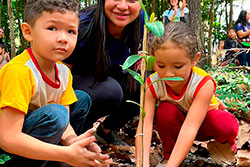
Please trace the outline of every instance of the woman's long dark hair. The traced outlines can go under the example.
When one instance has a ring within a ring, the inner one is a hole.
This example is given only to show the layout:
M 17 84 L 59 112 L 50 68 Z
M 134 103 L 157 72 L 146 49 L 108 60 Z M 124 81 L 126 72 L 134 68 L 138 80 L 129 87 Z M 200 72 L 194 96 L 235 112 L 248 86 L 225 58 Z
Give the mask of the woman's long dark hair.
M 247 11 L 246 10 L 242 10 L 240 13 L 238 18 L 235 24 L 237 25 L 239 23 L 243 24 L 245 27 L 248 23 L 246 19 Z
M 88 12 L 88 17 L 80 21 L 80 26 L 78 38 L 78 43 L 83 40 L 85 45 L 79 49 L 74 50 L 79 57 L 79 61 L 78 65 L 80 68 L 79 70 L 84 69 L 90 70 L 91 69 L 90 73 L 94 75 L 96 81 L 100 81 L 106 78 L 109 74 L 110 60 L 109 56 L 107 52 L 107 46 L 106 42 L 107 36 L 107 18 L 105 14 L 104 7 L 105 0 L 99 0 L 97 4 L 90 7 L 84 8 L 81 12 Z M 138 50 L 140 41 L 140 27 L 141 20 L 140 14 L 135 20 L 125 27 L 123 35 L 123 39 L 128 40 L 129 47 L 131 48 L 131 54 L 136 54 Z M 81 71 L 82 74 L 86 73 L 86 71 Z M 89 68 L 83 67 L 80 66 L 86 66 Z M 89 23 L 86 27 L 86 25 L 89 21 Z

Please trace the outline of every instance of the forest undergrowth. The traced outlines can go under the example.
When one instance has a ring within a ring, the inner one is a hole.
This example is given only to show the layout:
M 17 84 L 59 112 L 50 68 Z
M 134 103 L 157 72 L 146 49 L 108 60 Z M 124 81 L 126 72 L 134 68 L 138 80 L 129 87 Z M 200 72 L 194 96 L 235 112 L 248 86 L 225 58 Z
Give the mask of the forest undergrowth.
M 190 151 L 180 167 L 218 167 L 222 166 L 224 167 L 243 166 L 250 167 L 250 114 L 249 110 L 250 106 L 250 74 L 245 70 L 237 70 L 237 68 L 226 65 L 228 66 L 205 69 L 207 70 L 217 82 L 217 89 L 216 94 L 219 99 L 227 106 L 227 110 L 231 113 L 238 119 L 240 127 L 236 142 L 237 148 L 237 152 L 235 153 L 228 144 L 221 144 L 212 140 L 211 141 L 203 142 L 195 141 Z M 104 153 L 108 153 L 114 162 L 111 167 L 119 166 L 120 167 L 135 167 L 135 136 L 138 120 L 136 117 L 135 119 L 126 124 L 122 129 L 120 129 L 119 135 L 128 145 L 124 146 L 120 145 L 118 146 L 98 141 Z M 161 141 L 156 130 L 154 130 L 153 133 L 150 158 L 152 167 L 155 167 L 163 158 Z M 8 155 L 4 154 L 0 154 L 0 165 L 11 158 Z M 64 164 L 60 165 L 65 167 L 69 165 Z

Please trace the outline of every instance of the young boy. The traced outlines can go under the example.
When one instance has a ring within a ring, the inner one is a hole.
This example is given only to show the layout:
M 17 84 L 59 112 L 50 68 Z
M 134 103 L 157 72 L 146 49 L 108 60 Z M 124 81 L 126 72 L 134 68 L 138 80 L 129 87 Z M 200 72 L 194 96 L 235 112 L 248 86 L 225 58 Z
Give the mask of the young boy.
M 236 50 L 228 51 L 227 50 L 226 55 L 224 61 L 225 62 L 227 63 L 234 62 L 233 59 L 235 58 L 234 55 L 237 50 L 238 49 L 235 48 L 240 48 L 241 47 L 238 41 L 237 40 L 237 35 L 235 31 L 235 29 L 231 28 L 228 31 L 227 36 L 229 37 L 225 40 L 224 45 L 224 49 L 230 49 L 234 48 L 236 49 Z M 237 62 L 239 62 L 238 57 L 235 61 L 236 64 L 240 64 Z M 240 54 L 239 58 L 241 56 Z
M 73 166 L 96 166 L 100 167 L 107 166 L 109 162 L 108 155 L 104 155 L 100 154 L 100 147 L 94 143 L 95 137 L 92 135 L 96 129 L 91 129 L 78 137 L 69 122 L 69 105 L 74 104 L 71 108 L 76 111 L 70 112 L 71 122 L 84 122 L 86 116 L 91 104 L 90 98 L 83 91 L 76 91 L 76 95 L 72 88 L 72 77 L 70 71 L 66 66 L 59 62 L 68 57 L 72 52 L 76 44 L 78 31 L 79 16 L 79 5 L 76 0 L 29 0 L 26 5 L 24 16 L 24 22 L 21 27 L 24 38 L 31 43 L 31 47 L 13 59 L 1 69 L 0 74 L 0 147 L 5 151 L 9 153 L 14 154 L 11 160 L 7 161 L 5 166 L 26 167 L 39 167 L 44 166 L 49 161 L 58 161 L 67 163 Z M 57 145 L 60 141 L 62 145 Z M 78 127 L 75 128 L 80 131 Z M 78 102 L 76 96 L 77 94 Z
M 8 52 L 5 52 L 4 43 L 1 43 L 0 41 L 0 69 L 6 64 L 10 61 L 10 57 Z

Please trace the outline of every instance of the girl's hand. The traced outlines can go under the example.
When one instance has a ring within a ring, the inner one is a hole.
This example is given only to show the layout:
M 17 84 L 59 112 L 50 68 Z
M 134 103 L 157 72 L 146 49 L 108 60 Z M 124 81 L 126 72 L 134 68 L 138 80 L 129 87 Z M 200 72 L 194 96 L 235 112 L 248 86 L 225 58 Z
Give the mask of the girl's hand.
M 5 52 L 4 54 L 4 58 L 5 56 L 8 61 L 10 60 L 9 52 Z
M 181 10 L 185 10 L 184 9 L 187 5 L 186 0 L 183 0 L 182 3 L 181 7 L 180 8 Z

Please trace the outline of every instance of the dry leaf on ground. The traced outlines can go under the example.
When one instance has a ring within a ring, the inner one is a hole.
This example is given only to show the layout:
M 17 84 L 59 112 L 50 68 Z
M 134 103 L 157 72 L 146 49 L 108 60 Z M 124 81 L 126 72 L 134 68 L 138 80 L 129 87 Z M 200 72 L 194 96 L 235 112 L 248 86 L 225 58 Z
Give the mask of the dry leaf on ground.
M 214 141 L 210 142 L 207 145 L 208 150 L 211 155 L 211 157 L 215 160 L 217 164 L 222 165 L 232 165 L 236 163 L 235 153 L 234 152 L 230 146 L 231 145 L 226 144 L 222 144 L 218 142 Z

